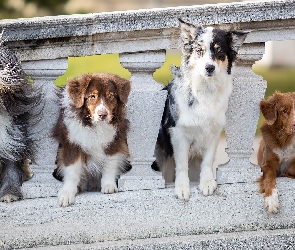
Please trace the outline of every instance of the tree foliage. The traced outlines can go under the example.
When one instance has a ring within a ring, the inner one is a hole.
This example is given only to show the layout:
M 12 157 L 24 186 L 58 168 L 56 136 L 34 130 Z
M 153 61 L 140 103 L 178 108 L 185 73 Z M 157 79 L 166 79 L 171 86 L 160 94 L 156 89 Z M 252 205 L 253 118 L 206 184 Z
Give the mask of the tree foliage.
M 67 14 L 64 10 L 64 5 L 70 0 L 16 0 L 18 1 L 12 0 L 0 0 L 0 19 L 6 19 L 17 18 L 37 16 L 50 15 L 56 15 Z M 32 11 L 28 11 L 28 7 L 32 9 Z M 38 11 L 33 11 L 36 10 Z

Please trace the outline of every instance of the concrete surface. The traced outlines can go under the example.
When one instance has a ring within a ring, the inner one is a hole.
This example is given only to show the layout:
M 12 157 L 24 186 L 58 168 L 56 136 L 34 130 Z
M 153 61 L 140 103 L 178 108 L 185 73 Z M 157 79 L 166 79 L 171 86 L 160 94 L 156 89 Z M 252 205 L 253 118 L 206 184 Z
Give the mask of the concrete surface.
M 142 51 L 160 51 L 167 49 L 179 48 L 178 16 L 191 23 L 206 25 L 217 24 L 220 28 L 231 29 L 251 30 L 239 54 L 237 73 L 234 80 L 234 88 L 229 108 L 229 121 L 227 127 L 228 141 L 230 145 L 228 152 L 232 154 L 230 163 L 220 171 L 224 180 L 212 197 L 204 197 L 193 182 L 190 202 L 184 202 L 176 199 L 171 185 L 165 189 L 128 191 L 106 196 L 97 192 L 78 194 L 75 205 L 65 208 L 59 208 L 56 195 L 61 184 L 53 179 L 51 175 L 55 154 L 47 152 L 47 147 L 40 147 L 45 159 L 53 162 L 32 167 L 36 175 L 22 186 L 27 199 L 11 204 L 0 204 L 0 249 L 27 248 L 84 249 L 187 249 L 191 248 L 218 249 L 260 249 L 264 248 L 287 249 L 293 247 L 295 222 L 294 207 L 294 193 L 295 181 L 283 177 L 278 180 L 281 208 L 277 215 L 268 215 L 263 206 L 263 196 L 257 192 L 256 174 L 260 173 L 259 168 L 249 164 L 248 159 L 259 113 L 258 106 L 267 85 L 251 72 L 252 64 L 261 58 L 264 51 L 264 42 L 272 40 L 286 40 L 295 39 L 295 0 L 279 0 L 213 5 L 119 12 L 7 20 L 0 20 L 0 30 L 5 29 L 5 37 L 8 45 L 12 47 L 30 77 L 35 80 L 35 84 L 51 86 L 53 82 L 66 68 L 66 59 L 70 56 L 86 56 L 95 54 L 118 53 L 127 53 L 140 54 L 142 64 L 150 61 L 142 55 Z M 51 91 L 47 91 L 46 101 L 50 108 L 44 110 L 45 124 L 49 124 L 56 113 L 54 104 L 50 105 Z M 49 138 L 49 129 L 42 125 L 42 138 Z M 218 164 L 222 163 L 226 158 L 218 157 Z M 234 180 L 236 184 L 227 184 L 229 180 Z M 139 100 L 137 105 L 146 105 Z M 246 183 L 239 182 L 246 179 Z
M 196 185 L 192 183 L 192 195 L 189 203 L 175 199 L 173 187 L 168 187 L 164 189 L 120 192 L 116 194 L 107 195 L 96 192 L 90 192 L 79 194 L 74 205 L 66 208 L 59 208 L 56 195 L 61 183 L 53 179 L 51 172 L 54 166 L 46 166 L 42 168 L 33 166 L 36 175 L 22 186 L 27 198 L 21 201 L 9 204 L 0 203 L 0 235 L 0 249 L 25 249 L 29 248 L 52 249 L 193 249 L 234 249 L 238 248 L 247 249 L 262 249 L 268 246 L 272 249 L 287 249 L 294 243 L 295 229 L 295 216 L 293 210 L 295 204 L 294 197 L 295 180 L 280 177 L 277 184 L 280 191 L 281 211 L 276 215 L 268 215 L 263 206 L 263 196 L 257 192 L 257 184 L 254 182 L 246 184 L 219 185 L 213 196 L 207 197 L 200 194 Z M 226 161 L 226 155 L 218 153 L 220 161 Z M 224 147 L 224 139 L 219 146 L 219 153 Z

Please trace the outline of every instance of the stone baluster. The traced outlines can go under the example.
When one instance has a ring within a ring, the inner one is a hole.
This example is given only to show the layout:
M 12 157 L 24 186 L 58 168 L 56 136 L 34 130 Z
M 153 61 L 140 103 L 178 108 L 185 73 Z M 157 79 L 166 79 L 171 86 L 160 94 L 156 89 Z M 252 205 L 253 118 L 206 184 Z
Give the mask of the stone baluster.
M 266 83 L 261 76 L 255 74 L 252 70 L 252 65 L 257 61 L 261 59 L 264 52 L 264 43 L 254 43 L 250 44 L 244 44 L 239 53 L 238 59 L 233 74 L 233 90 L 229 102 L 228 110 L 226 114 L 227 119 L 227 123 L 225 128 L 225 132 L 227 143 L 226 151 L 229 157 L 229 161 L 223 165 L 219 165 L 217 171 L 217 180 L 218 184 L 233 183 L 249 183 L 255 181 L 260 175 L 260 168 L 250 162 L 249 158 L 253 152 L 252 148 L 260 112 L 259 104 L 264 95 L 266 87 Z
M 119 191 L 136 190 L 148 189 L 165 188 L 165 183 L 162 174 L 152 170 L 151 165 L 155 159 L 154 156 L 154 151 L 162 115 L 167 92 L 161 89 L 164 87 L 153 79 L 152 74 L 157 68 L 161 67 L 165 60 L 165 51 L 144 51 L 146 52 L 128 53 L 120 54 L 120 61 L 123 67 L 127 68 L 132 74 L 130 79 L 132 86 L 127 106 L 127 117 L 130 122 L 130 129 L 128 135 L 128 147 L 129 147 L 132 170 L 122 175 L 118 181 Z
M 54 82 L 58 77 L 64 74 L 68 66 L 68 61 L 66 57 L 62 59 L 49 60 L 31 61 L 26 61 L 22 62 L 22 67 L 28 76 L 34 80 L 34 84 L 42 89 L 44 97 L 44 106 L 40 113 L 42 117 L 41 121 L 36 129 L 37 150 L 36 155 L 36 164 L 41 165 L 54 165 L 55 163 L 57 148 L 57 144 L 51 137 L 51 130 L 57 119 L 58 115 L 58 108 L 55 97 L 56 95 L 55 93 Z

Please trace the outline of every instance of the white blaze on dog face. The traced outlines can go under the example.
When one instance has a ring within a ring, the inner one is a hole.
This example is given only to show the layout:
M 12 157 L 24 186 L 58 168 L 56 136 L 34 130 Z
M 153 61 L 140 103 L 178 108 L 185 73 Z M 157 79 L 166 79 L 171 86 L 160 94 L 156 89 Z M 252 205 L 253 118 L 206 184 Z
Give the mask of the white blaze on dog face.
M 110 81 L 109 83 L 101 84 L 93 84 L 89 86 L 89 87 L 86 104 L 90 114 L 91 120 L 94 122 L 105 121 L 109 123 L 111 122 L 115 114 L 118 103 L 116 89 Z
M 104 103 L 104 100 L 102 100 L 100 104 L 97 106 L 96 107 L 94 111 L 93 120 L 96 121 L 103 121 L 107 119 L 108 116 L 109 118 L 110 112 L 108 108 Z
M 218 60 L 215 60 L 214 51 L 211 50 L 211 46 L 213 39 L 213 29 L 214 28 L 211 27 L 204 29 L 204 33 L 203 33 L 198 37 L 196 45 L 196 52 L 192 57 L 190 63 L 193 67 L 193 65 L 197 65 L 196 70 L 198 70 L 201 75 L 208 77 L 216 75 L 220 72 L 220 66 L 219 68 L 220 63 L 218 63 Z

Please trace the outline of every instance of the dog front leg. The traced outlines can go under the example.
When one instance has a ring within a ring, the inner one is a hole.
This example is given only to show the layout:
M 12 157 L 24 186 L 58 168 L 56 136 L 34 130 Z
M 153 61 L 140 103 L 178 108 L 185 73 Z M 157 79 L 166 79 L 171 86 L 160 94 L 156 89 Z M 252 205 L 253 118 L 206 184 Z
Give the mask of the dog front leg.
M 23 175 L 21 169 L 21 163 L 19 163 L 9 160 L 3 160 L 2 165 L 2 172 L 0 178 L 1 182 L 0 193 L 0 201 L 5 202 L 10 202 L 19 200 L 23 198 L 23 195 L 21 190 L 21 186 L 23 182 Z
M 264 179 L 262 180 L 265 194 L 264 195 L 264 205 L 266 209 L 269 213 L 278 213 L 280 205 L 279 202 L 279 194 L 278 190 L 276 186 L 276 171 L 277 167 L 275 167 L 279 165 L 279 162 L 274 159 L 271 160 L 273 161 L 266 161 L 266 164 L 262 166 L 263 175 Z
M 214 180 L 213 168 L 213 164 L 218 143 L 219 139 L 219 136 L 215 136 L 216 139 L 211 142 L 205 150 L 203 155 L 203 159 L 201 164 L 200 181 L 199 187 L 201 192 L 206 196 L 211 195 L 212 195 L 214 191 L 217 187 L 217 183 L 215 179 Z
M 117 155 L 109 156 L 107 160 L 106 165 L 103 169 L 102 173 L 101 184 L 101 192 L 105 194 L 110 194 L 118 192 L 118 189 L 116 183 L 116 175 L 118 174 L 118 170 L 120 166 L 121 163 L 123 167 L 123 161 L 124 163 L 123 156 L 120 154 L 115 154 Z
M 177 198 L 182 199 L 186 201 L 188 201 L 190 197 L 190 189 L 189 185 L 188 168 L 188 157 L 190 144 L 183 134 L 182 134 L 180 129 L 175 128 L 172 130 L 171 137 L 171 142 L 173 146 L 174 155 L 175 163 L 175 194 Z
M 82 161 L 80 156 L 74 163 L 68 166 L 65 166 L 61 167 L 61 169 L 63 173 L 63 186 L 60 190 L 58 194 L 59 205 L 63 207 L 69 206 L 75 202 L 75 197 L 78 191 L 78 186 L 80 182 L 82 170 Z
M 278 190 L 276 186 L 276 175 L 275 171 L 269 170 L 268 171 L 264 173 L 264 175 L 265 177 L 263 181 L 265 193 L 264 200 L 264 205 L 268 212 L 271 213 L 278 213 L 279 207 L 280 207 L 279 200 L 279 195 Z

